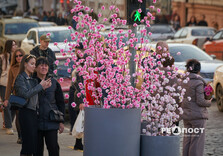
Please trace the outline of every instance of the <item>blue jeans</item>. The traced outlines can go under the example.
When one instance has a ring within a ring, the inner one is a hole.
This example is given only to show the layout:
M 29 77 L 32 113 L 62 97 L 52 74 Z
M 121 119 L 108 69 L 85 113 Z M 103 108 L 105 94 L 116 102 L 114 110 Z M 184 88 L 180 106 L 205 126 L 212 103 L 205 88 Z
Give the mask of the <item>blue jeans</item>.
M 4 117 L 5 127 L 8 128 L 12 128 L 12 122 L 15 116 L 15 110 L 10 111 L 12 110 L 10 110 L 11 105 L 12 104 L 8 103 L 8 106 L 4 108 Z M 5 98 L 5 94 L 6 88 L 5 86 L 0 85 L 0 96 L 3 102 L 4 102 Z

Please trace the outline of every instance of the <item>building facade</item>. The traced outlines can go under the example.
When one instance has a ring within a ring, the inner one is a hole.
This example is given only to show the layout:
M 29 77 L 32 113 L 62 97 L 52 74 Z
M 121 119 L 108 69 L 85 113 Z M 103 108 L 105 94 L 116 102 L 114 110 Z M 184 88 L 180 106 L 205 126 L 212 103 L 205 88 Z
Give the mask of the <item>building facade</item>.
M 197 20 L 197 21 L 201 20 L 201 16 L 204 15 L 205 15 L 205 20 L 207 21 L 208 25 L 209 26 L 214 27 L 217 29 L 223 28 L 223 0 L 172 0 L 172 10 L 178 13 L 180 16 L 182 20 L 181 21 L 181 26 L 185 26 L 187 21 L 189 21 L 191 16 L 195 16 Z

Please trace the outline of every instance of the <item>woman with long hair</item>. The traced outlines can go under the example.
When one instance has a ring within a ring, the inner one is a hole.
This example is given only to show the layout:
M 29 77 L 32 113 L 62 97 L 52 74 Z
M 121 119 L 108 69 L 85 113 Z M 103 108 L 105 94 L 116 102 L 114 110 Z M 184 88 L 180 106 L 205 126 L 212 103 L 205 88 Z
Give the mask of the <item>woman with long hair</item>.
M 190 19 L 191 20 L 187 22 L 186 26 L 196 26 L 197 24 L 196 17 L 195 16 L 191 16 Z
M 12 117 L 11 123 L 12 122 L 13 122 L 15 114 L 16 112 L 16 127 L 18 134 L 18 138 L 17 143 L 20 144 L 22 143 L 21 133 L 19 123 L 18 116 L 18 112 L 19 114 L 18 108 L 13 108 L 8 101 L 9 98 L 11 93 L 13 90 L 14 83 L 19 71 L 19 66 L 21 62 L 22 58 L 25 54 L 25 52 L 21 49 L 16 49 L 14 53 L 13 51 L 11 62 L 11 66 L 9 70 L 8 76 L 8 80 L 6 89 L 4 105 L 7 106 L 11 107 Z
M 13 40 L 7 40 L 5 44 L 5 46 L 3 54 L 0 55 L 0 74 L 1 78 L 0 79 L 0 94 L 2 101 L 5 101 L 5 95 L 6 87 L 8 79 L 8 74 L 10 66 L 11 56 L 12 54 L 15 50 L 17 46 L 16 47 L 16 42 Z M 14 133 L 12 129 L 12 119 L 11 114 L 10 107 L 6 105 L 4 105 L 4 120 L 6 131 L 7 134 L 11 135 L 15 134 Z
M 29 54 L 31 55 L 25 55 L 22 60 L 20 64 L 19 73 L 15 81 L 14 85 L 15 91 L 15 95 L 23 98 L 27 100 L 25 107 L 19 109 L 19 122 L 21 130 L 22 140 L 23 138 L 22 144 L 22 148 L 20 154 L 20 156 L 29 156 L 36 155 L 37 151 L 37 146 L 38 124 L 37 116 L 38 98 L 38 93 L 44 89 L 45 89 L 51 86 L 51 82 L 50 79 L 46 80 L 42 80 L 39 84 L 33 77 L 32 79 L 32 75 L 35 69 L 36 60 L 36 56 Z

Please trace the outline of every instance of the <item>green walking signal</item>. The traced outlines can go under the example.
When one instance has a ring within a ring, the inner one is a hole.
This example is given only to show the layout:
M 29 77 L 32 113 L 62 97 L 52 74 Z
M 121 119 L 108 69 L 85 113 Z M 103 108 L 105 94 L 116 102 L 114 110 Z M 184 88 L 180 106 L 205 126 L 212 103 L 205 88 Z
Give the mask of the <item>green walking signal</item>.
M 140 16 L 141 18 L 141 14 L 137 11 L 136 10 L 134 17 L 136 18 L 134 20 L 135 22 L 138 21 L 140 22 L 141 20 Z

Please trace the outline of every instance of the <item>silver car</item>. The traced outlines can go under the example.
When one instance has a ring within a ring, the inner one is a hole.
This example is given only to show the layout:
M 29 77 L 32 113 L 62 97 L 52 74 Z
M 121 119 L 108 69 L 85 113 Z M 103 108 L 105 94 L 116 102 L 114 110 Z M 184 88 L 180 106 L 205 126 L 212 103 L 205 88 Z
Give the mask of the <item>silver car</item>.
M 63 50 L 68 51 L 69 46 L 67 44 L 70 42 L 75 43 L 75 41 L 71 39 L 71 34 L 76 32 L 72 29 L 68 29 L 68 26 L 52 26 L 48 27 L 39 27 L 30 29 L 27 33 L 25 39 L 22 41 L 21 46 L 21 47 L 28 55 L 32 49 L 36 46 L 40 44 L 39 39 L 41 35 L 49 33 L 51 34 L 50 36 L 51 40 L 49 44 L 49 48 L 51 48 L 54 52 L 59 53 L 61 49 L 65 49 Z M 56 47 L 53 42 L 57 42 L 58 44 Z M 64 43 L 64 39 L 65 41 L 67 38 L 67 43 Z
M 201 68 L 200 75 L 204 78 L 206 82 L 211 82 L 213 81 L 214 73 L 217 67 L 223 65 L 223 61 L 215 59 L 214 59 L 199 48 L 193 45 L 188 44 L 184 44 L 168 43 L 170 54 L 174 57 L 175 61 L 174 65 L 180 69 L 181 70 L 185 71 L 186 69 L 185 64 L 186 66 L 186 61 L 189 59 L 197 59 L 201 64 Z M 155 44 L 150 45 L 154 48 L 155 48 Z
M 207 38 L 209 38 L 213 36 L 215 33 L 216 31 L 217 30 L 211 27 L 201 26 L 187 26 L 189 27 L 184 27 L 180 29 L 177 31 L 172 39 L 167 40 L 168 43 L 186 43 L 195 45 L 200 48 L 202 49 L 202 47 Z
M 152 25 L 150 27 L 146 27 L 147 31 L 147 33 L 151 32 L 152 33 L 150 37 L 149 37 L 152 41 L 165 40 L 172 38 L 173 38 L 173 37 L 175 33 L 175 31 L 171 25 L 163 25 L 159 24 L 156 24 Z

